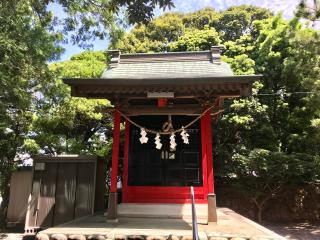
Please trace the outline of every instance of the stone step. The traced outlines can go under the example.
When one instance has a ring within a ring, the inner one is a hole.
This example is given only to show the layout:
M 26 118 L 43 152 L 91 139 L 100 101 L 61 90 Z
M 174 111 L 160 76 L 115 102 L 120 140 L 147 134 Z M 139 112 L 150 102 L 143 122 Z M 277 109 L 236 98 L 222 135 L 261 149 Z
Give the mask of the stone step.
M 191 204 L 151 204 L 147 203 L 147 204 L 126 203 L 122 203 L 118 205 L 118 217 L 147 218 L 157 218 L 182 219 L 188 222 L 192 222 L 192 215 Z M 207 204 L 196 204 L 196 209 L 197 219 L 198 223 L 206 224 L 208 217 L 208 208 Z

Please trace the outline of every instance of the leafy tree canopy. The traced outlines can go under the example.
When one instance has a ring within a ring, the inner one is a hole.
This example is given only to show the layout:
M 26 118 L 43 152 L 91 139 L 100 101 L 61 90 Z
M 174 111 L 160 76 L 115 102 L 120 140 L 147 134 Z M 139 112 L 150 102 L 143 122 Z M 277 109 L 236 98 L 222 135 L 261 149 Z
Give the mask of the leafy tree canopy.
M 75 55 L 68 61 L 54 63 L 50 65 L 50 69 L 56 75 L 55 85 L 50 93 L 39 100 L 38 104 L 39 110 L 34 118 L 32 131 L 35 132 L 31 138 L 39 145 L 37 150 L 49 154 L 74 153 L 92 153 L 104 156 L 108 153 L 110 145 L 106 144 L 110 134 L 110 116 L 106 114 L 102 114 L 100 110 L 111 105 L 107 100 L 96 100 L 70 97 L 70 89 L 60 81 L 61 77 L 99 77 L 106 67 L 107 58 L 104 52 L 90 52 L 86 51 L 80 54 Z
M 175 45 L 175 42 L 182 38 L 184 42 L 188 40 L 198 42 L 208 34 L 210 34 L 209 29 L 218 33 L 214 35 L 215 40 L 214 43 L 220 43 L 220 40 L 226 41 L 231 40 L 233 41 L 241 37 L 246 34 L 250 34 L 253 30 L 253 21 L 258 20 L 267 19 L 272 15 L 270 11 L 262 8 L 246 5 L 241 6 L 232 7 L 224 11 L 218 12 L 211 8 L 205 8 L 196 12 L 183 14 L 181 13 L 168 13 L 155 19 L 144 25 L 139 24 L 134 27 L 132 31 L 124 34 L 123 39 L 120 38 L 120 41 L 113 40 L 109 48 L 118 48 L 124 52 L 149 52 L 170 51 L 174 51 L 174 49 L 169 49 L 169 45 L 171 44 Z M 188 36 L 193 31 L 197 31 L 193 36 L 199 40 L 194 40 Z M 197 34 L 203 34 L 198 38 Z M 193 49 L 204 49 L 197 47 Z M 212 39 L 207 40 L 212 41 Z
M 220 41 L 219 34 L 215 31 L 217 30 L 213 29 L 206 28 L 202 30 L 195 29 L 186 31 L 184 35 L 180 36 L 176 41 L 169 43 L 168 48 L 171 51 L 198 51 L 210 49 L 210 47 L 215 45 L 219 45 Z

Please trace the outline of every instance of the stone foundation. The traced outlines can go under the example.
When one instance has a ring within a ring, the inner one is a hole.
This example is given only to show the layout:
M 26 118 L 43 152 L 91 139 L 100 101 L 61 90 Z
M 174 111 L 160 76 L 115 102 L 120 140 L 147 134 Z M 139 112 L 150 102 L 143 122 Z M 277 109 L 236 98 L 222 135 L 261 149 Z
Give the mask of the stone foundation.
M 191 235 L 162 235 L 164 236 L 158 235 L 122 235 L 118 234 L 114 235 L 79 235 L 69 234 L 71 235 L 63 234 L 51 234 L 53 235 L 40 233 L 36 235 L 36 240 L 94 240 L 193 240 Z M 239 236 L 223 234 L 207 234 L 203 232 L 199 232 L 199 240 L 283 240 L 283 238 L 279 238 L 271 237 L 272 238 L 264 237 L 257 237 Z

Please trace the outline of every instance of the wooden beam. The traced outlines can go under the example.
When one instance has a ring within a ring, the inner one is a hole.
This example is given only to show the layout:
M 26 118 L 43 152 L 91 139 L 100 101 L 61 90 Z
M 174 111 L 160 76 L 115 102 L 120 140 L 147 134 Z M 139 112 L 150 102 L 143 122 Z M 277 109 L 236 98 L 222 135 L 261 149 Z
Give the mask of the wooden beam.
M 122 110 L 125 114 L 129 116 L 142 115 L 197 115 L 201 114 L 202 110 L 201 106 L 199 105 L 193 106 L 187 105 L 171 106 L 167 107 L 147 106 L 143 105 L 145 106 L 135 106 L 123 107 Z
M 132 99 L 137 98 L 147 98 L 146 91 L 170 91 L 174 92 L 175 98 L 188 98 L 205 97 L 206 95 L 215 96 L 221 96 L 221 95 L 233 97 L 241 95 L 240 93 L 241 89 L 241 85 L 224 84 L 220 84 L 215 86 L 210 86 L 207 88 L 200 86 L 195 86 L 167 87 L 151 88 L 135 87 L 117 88 L 113 89 L 112 87 L 104 86 L 93 86 L 87 85 L 72 87 L 72 96 L 76 96 L 90 98 L 100 98 L 104 99 L 106 98 L 110 100 L 116 96 L 120 99 L 125 98 L 125 99 L 130 98 Z M 242 92 L 245 87 L 242 87 Z M 246 94 L 243 91 L 242 94 Z
M 147 115 L 184 115 L 197 116 L 201 114 L 203 109 L 202 107 L 185 109 L 180 111 L 177 109 L 173 109 L 173 111 L 169 108 L 159 108 L 156 106 L 152 107 L 152 112 L 149 105 L 146 109 L 146 107 L 132 107 L 122 108 L 122 112 L 128 116 Z M 100 112 L 109 114 L 114 111 L 114 107 L 107 107 L 105 108 L 98 111 Z M 216 112 L 222 110 L 222 108 L 214 108 L 210 114 L 213 116 L 217 116 Z M 156 108 L 160 110 L 155 110 Z

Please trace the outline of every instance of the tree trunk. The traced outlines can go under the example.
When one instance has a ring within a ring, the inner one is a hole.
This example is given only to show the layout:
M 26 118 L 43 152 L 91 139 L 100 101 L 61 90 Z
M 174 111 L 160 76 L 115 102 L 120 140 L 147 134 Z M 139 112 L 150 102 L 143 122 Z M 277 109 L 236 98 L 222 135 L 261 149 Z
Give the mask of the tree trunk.
M 261 223 L 262 223 L 262 216 L 263 208 L 262 207 L 258 207 L 257 218 L 258 222 Z
M 264 209 L 263 205 L 264 206 L 265 201 L 264 201 L 260 204 L 257 199 L 253 198 L 251 199 L 254 204 L 256 205 L 257 209 L 257 213 L 256 218 L 257 216 L 257 221 L 260 223 L 262 223 L 262 214 Z

